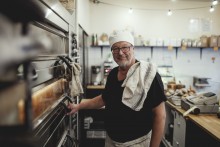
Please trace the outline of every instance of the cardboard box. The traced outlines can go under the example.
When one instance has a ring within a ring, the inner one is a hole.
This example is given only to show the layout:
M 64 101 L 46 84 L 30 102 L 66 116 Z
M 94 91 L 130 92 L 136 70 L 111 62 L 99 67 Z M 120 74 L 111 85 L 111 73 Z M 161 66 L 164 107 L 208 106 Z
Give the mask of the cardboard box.
M 209 40 L 209 46 L 212 47 L 217 47 L 218 45 L 218 37 L 214 35 L 212 35 Z
M 182 47 L 186 47 L 187 45 L 187 39 L 182 39 L 181 44 Z
M 218 36 L 218 47 L 220 47 L 220 36 Z
M 189 39 L 187 41 L 187 47 L 192 47 L 192 41 L 193 40 Z
M 200 37 L 201 45 L 201 47 L 208 47 L 209 46 L 208 41 L 208 37 L 204 35 Z
M 197 40 L 197 45 L 195 46 L 200 47 L 201 47 L 201 43 L 202 45 L 201 40 L 200 40 L 198 42 Z

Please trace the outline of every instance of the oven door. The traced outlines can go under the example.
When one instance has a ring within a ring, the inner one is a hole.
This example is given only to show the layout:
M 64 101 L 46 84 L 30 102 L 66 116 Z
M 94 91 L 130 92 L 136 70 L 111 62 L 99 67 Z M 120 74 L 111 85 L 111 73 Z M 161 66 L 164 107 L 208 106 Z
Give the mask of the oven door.
M 40 0 L 36 2 L 42 7 L 45 14 L 45 22 L 31 22 L 29 30 L 29 35 L 40 42 L 49 49 L 42 52 L 37 56 L 32 56 L 25 61 L 25 63 L 21 62 L 22 66 L 16 67 L 13 70 L 16 81 L 2 85 L 0 85 L 0 117 L 1 115 L 0 124 L 0 146 L 7 147 L 19 146 L 26 147 L 53 147 L 71 144 L 74 146 L 73 132 L 74 120 L 76 117 L 66 115 L 68 110 L 66 106 L 71 101 L 69 100 L 74 98 L 68 98 L 70 89 L 68 80 L 70 73 L 67 72 L 68 66 L 64 61 L 60 61 L 61 57 L 69 57 L 72 46 L 72 38 L 75 31 L 74 28 L 75 18 L 68 12 L 58 0 L 50 1 L 52 0 Z
M 67 136 L 69 133 L 71 120 L 70 122 L 70 116 L 67 116 L 66 114 L 68 110 L 66 106 L 67 103 L 69 103 L 69 100 L 68 100 L 64 97 L 61 102 L 57 105 L 55 109 L 53 109 L 47 117 L 42 120 L 38 119 L 37 121 L 41 121 L 40 122 L 36 128 L 34 130 L 34 136 L 37 138 L 39 147 L 56 147 L 63 142 L 62 138 L 64 137 L 62 136 Z M 69 135 L 69 139 L 73 140 Z

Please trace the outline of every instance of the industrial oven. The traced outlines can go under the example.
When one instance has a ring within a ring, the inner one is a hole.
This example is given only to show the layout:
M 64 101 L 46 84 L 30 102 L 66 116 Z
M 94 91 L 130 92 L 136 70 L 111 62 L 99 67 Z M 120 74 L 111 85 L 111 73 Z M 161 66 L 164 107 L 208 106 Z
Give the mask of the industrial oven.
M 14 6 L 8 6 L 14 14 L 22 18 L 22 19 L 15 22 L 10 22 L 15 29 L 25 30 L 27 34 L 21 35 L 22 40 L 27 35 L 31 41 L 30 46 L 23 45 L 14 52 L 15 57 L 9 56 L 1 62 L 0 94 L 0 146 L 7 147 L 13 146 L 32 147 L 78 147 L 78 114 L 69 116 L 65 114 L 70 110 L 67 107 L 68 103 L 78 103 L 78 97 L 71 96 L 71 82 L 73 78 L 72 67 L 73 63 L 79 62 L 79 56 L 77 47 L 76 24 L 76 0 L 41 0 L 37 1 L 25 0 L 18 0 L 17 2 L 20 7 L 20 11 L 29 7 L 29 12 L 27 11 L 24 13 L 31 13 L 34 11 L 41 11 L 43 19 L 38 20 L 34 18 L 27 21 L 21 21 L 29 14 L 21 16 L 16 10 L 13 10 Z M 4 52 L 7 56 L 6 48 L 1 46 L 2 58 Z M 0 45 L 5 44 L 0 41 Z M 9 17 L 10 15 L 5 15 Z

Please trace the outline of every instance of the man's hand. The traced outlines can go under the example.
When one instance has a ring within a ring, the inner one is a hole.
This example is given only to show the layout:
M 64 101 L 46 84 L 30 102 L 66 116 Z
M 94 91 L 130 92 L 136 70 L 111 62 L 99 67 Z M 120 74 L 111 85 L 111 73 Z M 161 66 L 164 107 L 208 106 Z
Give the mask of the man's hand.
M 89 99 L 84 99 L 78 104 L 68 104 L 68 109 L 70 109 L 70 112 L 67 113 L 67 115 L 70 115 L 75 113 L 81 109 L 98 109 L 104 106 L 105 105 L 103 99 L 102 100 L 102 95 L 98 95 L 100 96 L 96 96 L 95 98 Z
M 66 114 L 69 115 L 76 113 L 79 109 L 79 104 L 68 104 L 67 108 L 68 106 L 68 109 L 72 110 L 68 113 Z

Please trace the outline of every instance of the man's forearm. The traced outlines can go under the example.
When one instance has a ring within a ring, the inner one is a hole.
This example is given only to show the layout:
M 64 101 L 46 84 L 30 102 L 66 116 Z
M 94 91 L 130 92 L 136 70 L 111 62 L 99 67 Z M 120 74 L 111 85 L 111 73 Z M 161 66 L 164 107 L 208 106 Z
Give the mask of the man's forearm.
M 104 106 L 104 101 L 103 103 L 102 96 L 100 95 L 91 99 L 84 99 L 79 105 L 79 109 L 96 109 L 100 108 Z

